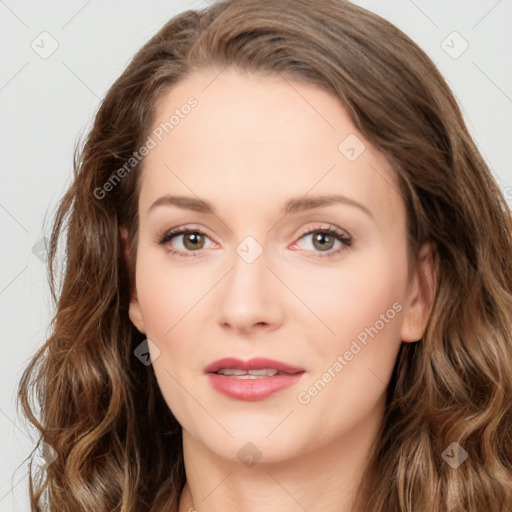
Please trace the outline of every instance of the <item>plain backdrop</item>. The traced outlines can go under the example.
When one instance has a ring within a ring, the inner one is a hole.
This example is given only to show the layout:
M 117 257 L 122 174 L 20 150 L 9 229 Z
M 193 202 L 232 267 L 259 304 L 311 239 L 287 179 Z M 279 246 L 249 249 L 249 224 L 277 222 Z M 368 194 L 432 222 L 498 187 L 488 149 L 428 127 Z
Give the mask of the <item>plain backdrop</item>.
M 181 11 L 208 7 L 207 1 L 177 1 L 66 0 L 41 2 L 34 0 L 0 0 L 0 244 L 0 308 L 3 324 L 0 363 L 0 433 L 1 451 L 0 474 L 0 512 L 28 511 L 27 456 L 35 445 L 36 435 L 16 412 L 15 403 L 18 382 L 29 359 L 45 340 L 53 310 L 47 284 L 44 249 L 41 239 L 48 234 L 49 223 L 59 199 L 71 181 L 73 151 L 78 138 L 86 134 L 101 99 L 135 53 L 169 18 Z M 357 0 L 358 4 L 388 19 L 404 31 L 428 53 L 451 87 L 462 109 L 470 131 L 511 205 L 512 198 L 512 0 Z

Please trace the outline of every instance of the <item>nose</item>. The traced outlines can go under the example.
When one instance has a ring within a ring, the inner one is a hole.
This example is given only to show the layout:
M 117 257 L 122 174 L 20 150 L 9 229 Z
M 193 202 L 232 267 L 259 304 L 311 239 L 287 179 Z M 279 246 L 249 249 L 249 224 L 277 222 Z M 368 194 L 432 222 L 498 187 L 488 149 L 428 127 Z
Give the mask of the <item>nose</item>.
M 217 316 L 219 325 L 225 330 L 231 330 L 239 334 L 249 334 L 254 331 L 263 329 L 268 330 L 273 330 L 279 327 L 283 320 L 282 284 L 268 267 L 267 251 L 263 251 L 254 261 L 245 257 L 242 252 L 233 254 L 231 270 L 225 278 L 217 291 Z

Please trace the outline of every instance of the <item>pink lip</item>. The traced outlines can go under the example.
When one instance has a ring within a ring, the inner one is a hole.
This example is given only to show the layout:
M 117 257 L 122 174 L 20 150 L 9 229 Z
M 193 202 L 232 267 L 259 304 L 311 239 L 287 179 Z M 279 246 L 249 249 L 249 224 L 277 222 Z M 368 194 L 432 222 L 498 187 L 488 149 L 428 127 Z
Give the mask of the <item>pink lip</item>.
M 304 369 L 287 364 L 280 361 L 264 358 L 253 358 L 245 361 L 235 358 L 224 358 L 213 362 L 204 368 L 204 373 L 214 373 L 221 369 L 238 369 L 245 370 L 270 369 L 275 369 L 281 372 L 292 374 L 305 371 Z
M 204 369 L 204 373 L 207 374 L 210 383 L 214 389 L 223 394 L 232 398 L 248 401 L 254 401 L 261 400 L 276 392 L 287 388 L 297 383 L 302 377 L 305 372 L 303 368 L 296 367 L 279 361 L 263 358 L 254 358 L 247 361 L 243 361 L 235 358 L 225 358 L 213 362 Z M 255 369 L 274 369 L 284 373 L 269 377 L 242 380 L 214 373 L 221 369 L 235 369 L 248 370 Z

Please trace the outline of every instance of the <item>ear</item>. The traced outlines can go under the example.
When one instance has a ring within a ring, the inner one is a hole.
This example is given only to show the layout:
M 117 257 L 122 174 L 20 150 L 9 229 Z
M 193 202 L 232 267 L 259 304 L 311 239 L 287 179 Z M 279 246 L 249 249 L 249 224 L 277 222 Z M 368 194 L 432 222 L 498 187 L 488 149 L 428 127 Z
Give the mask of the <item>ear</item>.
M 429 242 L 423 245 L 420 250 L 418 255 L 416 267 L 412 277 L 406 302 L 404 309 L 404 313 L 401 331 L 401 339 L 405 342 L 413 342 L 421 339 L 426 329 L 432 308 L 439 276 L 439 256 L 433 244 Z
M 145 335 L 146 333 L 145 327 L 145 323 L 143 318 L 139 302 L 136 296 L 131 298 L 129 306 L 129 317 L 134 326 L 138 329 L 138 331 Z
M 135 272 L 129 248 L 128 235 L 128 231 L 126 227 L 122 227 L 120 228 L 125 261 L 128 269 L 129 269 L 130 283 L 130 294 L 129 317 L 134 326 L 143 334 L 146 334 L 145 329 L 145 325 L 138 299 L 135 282 Z

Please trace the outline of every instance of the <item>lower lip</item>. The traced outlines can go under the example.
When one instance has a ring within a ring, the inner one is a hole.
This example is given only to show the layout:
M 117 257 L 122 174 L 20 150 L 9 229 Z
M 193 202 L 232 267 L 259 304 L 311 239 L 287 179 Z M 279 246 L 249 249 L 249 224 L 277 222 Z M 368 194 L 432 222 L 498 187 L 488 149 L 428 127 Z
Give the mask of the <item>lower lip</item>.
M 300 373 L 278 375 L 254 379 L 238 379 L 214 373 L 207 374 L 212 387 L 219 392 L 232 398 L 248 401 L 255 401 L 264 399 L 272 394 L 287 388 L 297 383 L 305 372 L 298 372 Z

